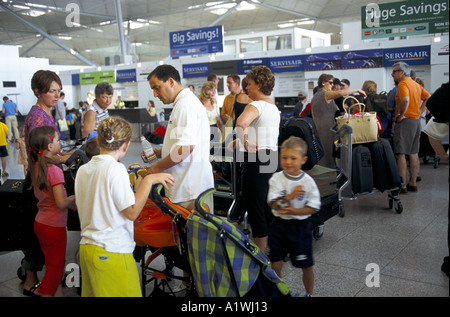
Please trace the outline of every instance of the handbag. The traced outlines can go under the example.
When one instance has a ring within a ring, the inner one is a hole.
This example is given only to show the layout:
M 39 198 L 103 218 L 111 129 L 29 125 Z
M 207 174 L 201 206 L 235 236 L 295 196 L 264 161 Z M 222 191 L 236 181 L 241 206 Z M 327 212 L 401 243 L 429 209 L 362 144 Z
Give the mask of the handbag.
M 61 132 L 64 132 L 69 130 L 68 127 L 66 120 L 62 119 L 59 119 L 58 121 L 58 125 Z
M 350 96 L 344 99 L 343 104 L 345 104 L 345 102 L 348 98 L 352 98 L 357 102 L 345 110 L 346 112 L 345 116 L 340 116 L 336 118 L 337 125 L 339 130 L 343 125 L 349 125 L 352 129 L 352 144 L 356 144 L 373 142 L 377 141 L 378 132 L 378 128 L 376 116 L 376 112 L 365 112 L 365 106 L 362 102 L 361 104 L 354 96 Z M 359 110 L 357 114 L 351 114 L 350 109 L 354 107 L 359 107 Z M 341 143 L 348 145 L 348 138 L 341 137 Z

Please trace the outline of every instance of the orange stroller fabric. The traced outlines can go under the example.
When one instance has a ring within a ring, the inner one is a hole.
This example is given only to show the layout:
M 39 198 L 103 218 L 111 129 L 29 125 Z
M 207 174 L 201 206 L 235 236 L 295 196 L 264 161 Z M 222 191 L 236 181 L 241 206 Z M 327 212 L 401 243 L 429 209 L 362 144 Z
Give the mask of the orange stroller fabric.
M 148 245 L 154 247 L 163 247 L 176 246 L 178 241 L 177 230 L 174 230 L 173 215 L 163 212 L 152 200 L 148 199 L 141 213 L 135 221 L 134 238 L 138 246 L 143 246 Z M 191 213 L 191 212 L 184 208 L 171 202 L 166 198 L 163 198 L 169 206 L 182 215 L 185 220 Z M 170 212 L 172 211 L 168 210 L 166 211 Z
M 164 214 L 149 198 L 141 213 L 135 221 L 134 238 L 138 246 L 143 246 L 148 245 L 154 247 L 160 247 L 177 246 L 177 239 L 174 232 L 172 222 L 173 219 L 169 214 Z

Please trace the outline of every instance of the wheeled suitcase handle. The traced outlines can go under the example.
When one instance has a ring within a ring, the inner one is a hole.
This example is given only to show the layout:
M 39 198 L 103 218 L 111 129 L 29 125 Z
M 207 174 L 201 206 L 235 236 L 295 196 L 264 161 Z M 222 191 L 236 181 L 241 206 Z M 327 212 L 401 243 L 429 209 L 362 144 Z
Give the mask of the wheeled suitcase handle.
M 336 129 L 338 125 L 335 123 L 331 128 L 330 130 L 334 132 L 338 135 L 340 136 L 345 134 L 346 133 L 352 133 L 352 127 L 348 125 L 344 125 L 340 127 L 337 131 Z M 344 133 L 342 133 L 343 131 Z M 344 131 L 345 130 L 347 131 Z

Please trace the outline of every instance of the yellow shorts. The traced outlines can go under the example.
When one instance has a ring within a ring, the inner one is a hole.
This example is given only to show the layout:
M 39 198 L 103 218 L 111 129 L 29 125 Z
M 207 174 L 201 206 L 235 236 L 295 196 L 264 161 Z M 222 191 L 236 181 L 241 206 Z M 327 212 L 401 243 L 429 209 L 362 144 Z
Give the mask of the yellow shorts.
M 106 251 L 101 247 L 93 245 L 80 245 L 80 261 L 82 281 L 82 297 L 142 297 L 139 275 L 136 262 L 132 254 L 111 253 Z

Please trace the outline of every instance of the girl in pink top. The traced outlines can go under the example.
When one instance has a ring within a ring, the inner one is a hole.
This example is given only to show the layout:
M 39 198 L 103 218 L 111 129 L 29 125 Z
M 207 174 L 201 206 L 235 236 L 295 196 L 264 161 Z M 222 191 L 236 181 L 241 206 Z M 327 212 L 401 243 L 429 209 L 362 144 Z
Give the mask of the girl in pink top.
M 63 296 L 61 283 L 64 276 L 65 256 L 67 237 L 66 229 L 68 208 L 75 209 L 75 195 L 67 197 L 63 172 L 61 168 L 54 164 L 52 157 L 60 152 L 58 133 L 56 129 L 51 126 L 37 127 L 30 131 L 29 138 L 29 155 L 32 181 L 35 195 L 39 201 L 37 206 L 39 210 L 35 219 L 34 230 L 39 242 L 45 257 L 46 272 L 42 281 L 39 287 L 34 293 L 35 295 L 46 296 Z

